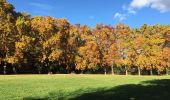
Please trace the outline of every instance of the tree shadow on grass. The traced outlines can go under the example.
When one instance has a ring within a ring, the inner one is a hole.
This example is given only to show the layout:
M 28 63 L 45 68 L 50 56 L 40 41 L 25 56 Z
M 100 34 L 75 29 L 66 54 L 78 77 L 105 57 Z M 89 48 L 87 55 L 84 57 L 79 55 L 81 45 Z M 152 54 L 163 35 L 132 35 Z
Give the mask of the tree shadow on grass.
M 102 88 L 98 89 L 86 89 L 85 91 L 82 89 L 76 91 L 68 94 L 67 95 L 62 92 L 61 93 L 55 92 L 49 94 L 48 98 L 42 99 L 41 100 L 78 100 L 169 100 L 170 92 L 170 79 L 164 79 L 162 80 L 155 80 L 142 82 L 141 84 L 130 84 L 117 86 L 109 89 Z M 26 99 L 29 100 L 38 100 L 40 99 L 33 98 L 31 99 Z

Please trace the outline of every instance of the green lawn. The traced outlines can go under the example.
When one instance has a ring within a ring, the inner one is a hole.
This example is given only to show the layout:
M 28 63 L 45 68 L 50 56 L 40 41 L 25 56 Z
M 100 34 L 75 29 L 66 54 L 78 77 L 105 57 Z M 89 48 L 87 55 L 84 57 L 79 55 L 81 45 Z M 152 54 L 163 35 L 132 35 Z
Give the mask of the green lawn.
M 136 76 L 128 76 L 96 75 L 15 75 L 17 76 L 14 75 L 10 76 L 0 76 L 0 100 L 41 100 L 58 100 L 56 99 L 63 100 L 161 100 L 168 99 L 170 92 L 170 76 L 140 76 L 142 77 Z

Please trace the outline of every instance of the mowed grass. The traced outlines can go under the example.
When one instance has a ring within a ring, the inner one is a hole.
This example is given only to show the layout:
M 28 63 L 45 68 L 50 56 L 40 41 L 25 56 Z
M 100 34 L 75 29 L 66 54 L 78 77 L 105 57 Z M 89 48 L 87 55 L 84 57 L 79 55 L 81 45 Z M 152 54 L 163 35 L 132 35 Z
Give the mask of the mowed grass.
M 124 99 L 131 100 L 142 100 L 146 99 L 155 100 L 162 100 L 170 95 L 170 76 L 123 76 L 101 75 L 11 75 L 9 76 L 0 76 L 0 100 L 40 100 L 38 99 L 47 100 L 88 100 L 113 100 L 111 99 L 118 100 Z

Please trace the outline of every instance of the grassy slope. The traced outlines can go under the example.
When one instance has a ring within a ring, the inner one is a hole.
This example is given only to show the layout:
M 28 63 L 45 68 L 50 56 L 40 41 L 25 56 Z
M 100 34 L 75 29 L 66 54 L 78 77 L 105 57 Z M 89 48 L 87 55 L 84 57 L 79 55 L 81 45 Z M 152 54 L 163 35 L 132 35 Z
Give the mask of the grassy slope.
M 96 99 L 95 95 L 97 96 L 101 92 L 103 93 L 110 89 L 111 89 L 117 86 L 123 86 L 130 84 L 134 84 L 133 86 L 139 85 L 141 82 L 146 81 L 157 80 L 166 79 L 170 79 L 170 76 L 151 76 L 153 77 L 147 76 L 140 76 L 142 77 L 134 76 L 115 76 L 107 75 L 109 76 L 99 75 L 20 75 L 16 76 L 0 76 L 0 100 L 20 100 L 24 98 L 29 99 L 32 97 L 35 98 L 44 98 L 46 97 L 55 98 L 55 99 L 59 97 L 75 98 L 78 100 L 81 99 L 86 98 L 82 96 L 86 93 L 90 93 L 91 98 Z M 97 89 L 101 89 L 101 91 L 97 90 Z M 77 95 L 80 98 L 76 98 Z M 103 99 L 109 99 L 104 97 Z M 95 92 L 99 91 L 99 93 Z M 85 95 L 87 97 L 89 95 Z M 111 90 L 114 91 L 116 90 Z

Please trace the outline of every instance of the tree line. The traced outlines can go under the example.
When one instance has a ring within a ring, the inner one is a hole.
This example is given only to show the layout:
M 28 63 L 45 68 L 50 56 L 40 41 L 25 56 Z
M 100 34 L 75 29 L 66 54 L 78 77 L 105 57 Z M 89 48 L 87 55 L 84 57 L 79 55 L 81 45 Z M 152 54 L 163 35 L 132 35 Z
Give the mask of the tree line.
M 24 12 L 16 12 L 14 6 L 5 0 L 0 0 L 0 74 L 23 73 L 72 73 L 70 72 L 79 73 L 84 73 L 89 71 L 91 73 L 97 73 L 126 74 L 131 74 L 134 72 L 139 75 L 144 74 L 148 74 L 152 75 L 153 73 L 160 74 L 168 74 L 168 70 L 170 66 L 170 25 L 157 25 L 149 26 L 145 24 L 139 28 L 131 28 L 127 25 L 122 24 L 118 24 L 114 26 L 101 24 L 97 24 L 94 28 L 91 28 L 86 25 L 82 25 L 78 24 L 74 25 L 70 24 L 66 19 L 60 17 L 60 19 L 48 16 L 34 16 L 32 17 L 28 14 Z

